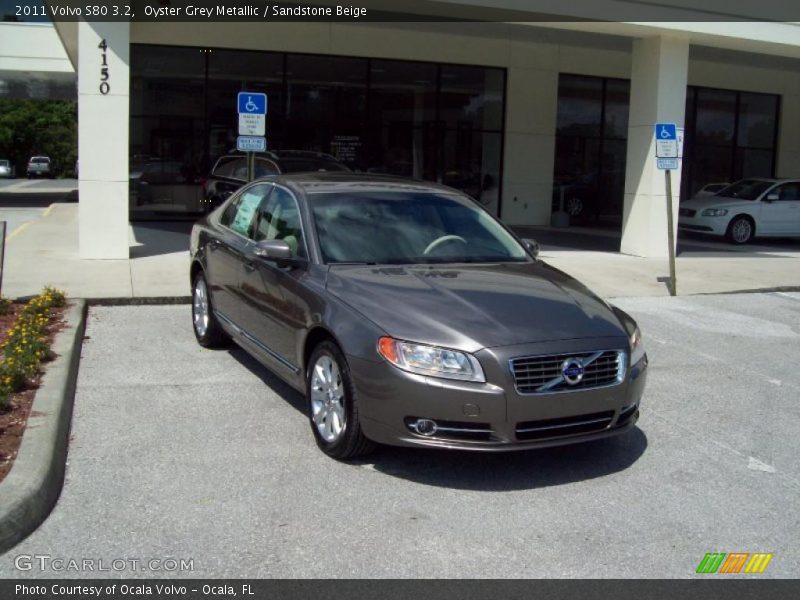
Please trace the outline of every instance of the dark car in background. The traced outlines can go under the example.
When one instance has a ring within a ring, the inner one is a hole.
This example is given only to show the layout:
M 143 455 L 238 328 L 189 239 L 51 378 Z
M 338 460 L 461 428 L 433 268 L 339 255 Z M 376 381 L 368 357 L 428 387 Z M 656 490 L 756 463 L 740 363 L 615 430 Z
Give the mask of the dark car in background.
M 256 153 L 253 173 L 255 179 L 272 175 L 303 172 L 330 172 L 349 171 L 350 169 L 330 155 L 317 152 L 297 150 L 285 150 Z M 233 152 L 217 159 L 204 185 L 204 199 L 211 208 L 215 208 L 231 194 L 247 182 L 248 169 L 246 153 Z
M 520 240 L 498 220 L 462 192 L 443 186 L 393 177 L 344 173 L 308 173 L 272 176 L 246 185 L 193 227 L 190 240 L 193 332 L 201 346 L 212 347 L 235 341 L 294 388 L 306 395 L 310 426 L 319 447 L 331 457 L 343 459 L 366 453 L 376 443 L 485 451 L 523 449 L 599 439 L 631 429 L 637 421 L 648 361 L 637 324 L 629 315 L 603 301 L 571 277 L 539 260 L 536 242 Z

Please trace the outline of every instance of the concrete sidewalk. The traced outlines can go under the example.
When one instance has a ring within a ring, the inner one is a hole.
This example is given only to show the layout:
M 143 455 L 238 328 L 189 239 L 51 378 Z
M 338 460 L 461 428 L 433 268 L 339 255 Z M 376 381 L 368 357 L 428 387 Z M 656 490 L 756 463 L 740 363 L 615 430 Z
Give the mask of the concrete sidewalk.
M 138 224 L 130 228 L 130 258 L 126 260 L 80 260 L 78 252 L 78 204 L 56 203 L 46 210 L 41 218 L 28 224 L 26 228 L 7 241 L 2 294 L 7 297 L 19 297 L 38 293 L 44 285 L 52 285 L 65 290 L 70 297 L 93 299 L 104 298 L 172 297 L 189 295 L 188 270 L 188 225 Z
M 39 194 L 70 193 L 78 190 L 78 179 L 29 179 L 18 178 L 16 179 L 0 179 L 0 197 L 9 194 Z
M 66 290 L 71 297 L 92 298 L 134 298 L 188 296 L 188 240 L 189 223 L 136 223 L 130 227 L 131 258 L 124 260 L 81 260 L 78 255 L 78 203 L 56 203 L 46 210 L 41 218 L 31 222 L 7 242 L 2 294 L 8 298 L 35 294 L 45 285 L 54 285 Z M 738 248 L 733 251 L 718 243 L 691 241 L 686 244 L 688 251 L 677 258 L 678 294 L 683 295 L 794 287 L 800 287 L 800 245 L 790 244 L 778 247 L 755 245 L 748 252 Z M 543 240 L 541 257 L 550 264 L 574 276 L 603 297 L 668 296 L 666 285 L 657 279 L 668 275 L 667 260 L 632 257 L 609 251 L 572 250 L 550 243 L 544 232 L 539 232 Z M 522 234 L 537 237 L 537 229 L 520 228 Z

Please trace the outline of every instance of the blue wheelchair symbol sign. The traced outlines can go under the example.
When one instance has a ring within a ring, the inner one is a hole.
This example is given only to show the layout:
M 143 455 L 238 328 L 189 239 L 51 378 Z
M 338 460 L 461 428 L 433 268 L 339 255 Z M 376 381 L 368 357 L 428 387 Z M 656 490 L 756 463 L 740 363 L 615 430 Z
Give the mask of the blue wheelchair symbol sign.
M 657 123 L 655 126 L 655 134 L 657 140 L 677 140 L 677 131 L 676 124 L 672 123 Z
M 267 95 L 263 93 L 245 92 L 240 92 L 238 95 L 238 113 L 241 114 L 264 115 L 267 113 Z

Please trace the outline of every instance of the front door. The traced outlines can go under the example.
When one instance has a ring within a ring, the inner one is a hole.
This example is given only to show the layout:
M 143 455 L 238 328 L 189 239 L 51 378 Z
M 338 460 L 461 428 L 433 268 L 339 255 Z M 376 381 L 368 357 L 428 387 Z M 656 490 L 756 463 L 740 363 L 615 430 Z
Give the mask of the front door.
M 782 184 L 770 190 L 767 196 L 777 194 L 777 199 L 770 201 L 762 200 L 761 213 L 761 220 L 763 224 L 763 233 L 771 235 L 800 235 L 800 182 L 795 181 Z
M 307 271 L 304 266 L 279 266 L 273 261 L 255 256 L 252 246 L 245 260 L 240 282 L 240 291 L 243 301 L 243 326 L 278 363 L 292 371 L 299 367 L 296 355 L 297 341 L 300 331 L 304 328 L 309 309 L 306 295 L 303 291 L 302 279 Z M 306 260 L 307 254 L 297 201 L 290 191 L 276 185 L 271 195 L 264 199 L 258 210 L 254 239 L 256 243 L 263 240 L 284 240 L 289 244 L 295 257 Z
M 272 185 L 264 184 L 249 188 L 232 201 L 220 217 L 220 236 L 208 241 L 207 255 L 208 280 L 212 287 L 211 292 L 213 309 L 220 313 L 223 318 L 239 326 L 242 313 L 241 307 L 242 303 L 239 284 L 247 249 L 252 243 L 256 212 L 261 201 L 272 189 Z

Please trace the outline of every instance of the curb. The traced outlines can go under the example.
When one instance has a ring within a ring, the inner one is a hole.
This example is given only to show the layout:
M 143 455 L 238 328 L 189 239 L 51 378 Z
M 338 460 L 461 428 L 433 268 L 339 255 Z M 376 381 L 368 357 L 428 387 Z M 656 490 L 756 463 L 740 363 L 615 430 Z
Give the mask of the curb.
M 86 320 L 86 301 L 72 299 L 65 312 L 66 328 L 57 335 L 51 348 L 57 355 L 55 360 L 48 364 L 40 386 L 35 395 L 28 422 L 15 463 L 5 480 L 0 485 L 0 553 L 4 553 L 36 529 L 47 517 L 58 499 L 64 480 L 68 442 L 79 363 Z

